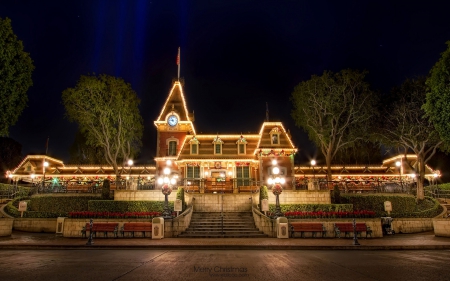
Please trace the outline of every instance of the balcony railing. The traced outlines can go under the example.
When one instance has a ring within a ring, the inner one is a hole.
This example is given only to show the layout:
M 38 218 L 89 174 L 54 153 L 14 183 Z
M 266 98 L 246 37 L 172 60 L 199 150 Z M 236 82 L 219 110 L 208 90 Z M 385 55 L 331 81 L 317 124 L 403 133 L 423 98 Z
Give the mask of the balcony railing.
M 259 191 L 260 182 L 250 179 L 240 179 L 218 180 L 198 179 L 194 179 L 184 178 L 179 181 L 178 185 L 183 187 L 186 192 L 205 193 L 232 193 L 249 192 L 254 193 Z

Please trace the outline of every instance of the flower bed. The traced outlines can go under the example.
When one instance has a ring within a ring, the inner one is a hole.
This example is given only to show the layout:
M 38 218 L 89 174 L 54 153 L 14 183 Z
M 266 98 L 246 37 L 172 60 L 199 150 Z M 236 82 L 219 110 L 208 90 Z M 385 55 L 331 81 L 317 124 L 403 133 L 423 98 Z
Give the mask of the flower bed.
M 327 212 L 320 211 L 314 212 L 300 212 L 302 211 L 286 212 L 285 211 L 284 216 L 290 219 L 298 219 L 321 218 L 374 218 L 376 214 L 372 211 L 363 210 L 361 211 L 355 211 L 351 212 L 339 211 L 333 212 L 335 211 Z
M 111 218 L 150 218 L 162 216 L 160 212 L 122 212 L 124 213 L 118 212 L 94 212 L 84 211 L 82 212 L 69 212 L 69 218 L 106 218 L 104 219 Z

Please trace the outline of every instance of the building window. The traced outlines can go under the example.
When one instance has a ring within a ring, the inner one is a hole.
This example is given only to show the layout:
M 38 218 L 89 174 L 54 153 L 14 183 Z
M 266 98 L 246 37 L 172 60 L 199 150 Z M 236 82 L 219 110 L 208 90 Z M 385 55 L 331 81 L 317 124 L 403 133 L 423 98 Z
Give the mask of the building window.
M 198 150 L 199 147 L 198 147 L 200 143 L 196 138 L 195 136 L 189 141 L 190 147 L 190 154 L 193 155 L 197 155 L 199 153 Z
M 279 143 L 279 134 L 272 134 L 271 137 L 271 144 L 274 145 L 278 145 Z
M 191 144 L 191 154 L 198 154 L 198 144 Z
M 242 136 L 240 136 L 240 137 L 236 143 L 237 143 L 238 149 L 238 154 L 246 154 L 246 146 L 247 142 L 245 138 Z
M 218 136 L 213 140 L 212 144 L 213 142 L 214 148 L 214 153 L 215 155 L 219 155 L 222 154 L 222 148 L 223 142 Z
M 198 178 L 200 178 L 200 167 L 198 166 L 187 166 L 187 170 L 186 172 L 187 178 L 193 179 Z
M 221 151 L 222 145 L 220 144 L 215 144 L 215 153 L 213 154 L 221 154 L 222 152 Z
M 274 127 L 270 132 L 271 145 L 280 145 L 280 132 L 281 132 L 279 128 L 278 127 Z
M 240 167 L 236 167 L 236 173 L 237 185 L 238 187 L 243 186 L 249 186 L 250 184 L 250 167 L 248 166 L 238 166 Z
M 176 156 L 177 154 L 177 149 L 179 144 L 179 140 L 173 136 L 167 139 L 166 138 L 167 151 L 166 156 Z
M 175 141 L 169 141 L 168 156 L 176 156 L 177 150 L 177 142 Z

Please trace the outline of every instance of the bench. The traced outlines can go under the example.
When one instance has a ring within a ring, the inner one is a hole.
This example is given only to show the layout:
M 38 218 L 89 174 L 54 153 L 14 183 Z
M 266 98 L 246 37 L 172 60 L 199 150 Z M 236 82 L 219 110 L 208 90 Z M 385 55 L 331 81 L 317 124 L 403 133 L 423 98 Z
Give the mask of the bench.
M 85 193 L 89 192 L 91 186 L 89 185 L 67 185 L 66 188 L 66 192 L 73 192 L 80 193 L 78 192 Z
M 131 232 L 133 239 L 134 237 L 134 233 L 137 232 L 142 232 L 142 236 L 145 237 L 145 232 L 152 232 L 152 223 L 150 222 L 131 222 L 129 223 L 124 223 L 124 224 L 121 228 L 120 232 L 122 235 L 123 238 L 126 231 L 127 232 Z
M 326 229 L 323 225 L 322 223 L 313 223 L 299 222 L 297 223 L 292 223 L 290 224 L 291 234 L 291 238 L 294 238 L 294 234 L 295 232 L 299 232 L 301 233 L 301 237 L 304 237 L 304 232 L 312 232 L 312 237 L 316 237 L 316 232 L 321 232 L 323 237 L 327 236 L 326 235 Z
M 113 233 L 115 238 L 117 238 L 118 227 L 118 223 L 93 223 L 92 229 L 92 233 L 94 237 L 96 237 L 96 233 L 99 232 L 103 232 L 104 236 L 104 237 L 108 237 L 106 233 L 111 232 Z M 87 232 L 91 231 L 90 223 L 86 223 L 86 225 L 82 228 L 81 233 L 82 231 L 82 237 L 86 237 Z
M 343 232 L 345 233 L 345 237 L 351 233 L 354 233 L 353 223 L 349 222 L 347 223 L 335 223 L 334 225 L 335 237 L 336 237 L 340 238 L 340 234 Z M 364 232 L 366 233 L 366 238 L 367 238 L 369 234 L 371 238 L 372 236 L 372 231 L 369 226 L 368 226 L 364 223 L 356 223 L 356 233 L 361 236 L 361 233 Z

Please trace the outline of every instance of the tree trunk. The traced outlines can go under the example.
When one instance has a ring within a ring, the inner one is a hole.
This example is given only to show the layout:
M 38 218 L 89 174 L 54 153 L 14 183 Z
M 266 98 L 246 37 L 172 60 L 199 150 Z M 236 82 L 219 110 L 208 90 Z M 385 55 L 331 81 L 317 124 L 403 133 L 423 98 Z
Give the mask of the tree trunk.
M 326 158 L 327 172 L 327 181 L 330 182 L 332 181 L 332 177 L 331 164 L 331 153 L 330 154 L 329 150 L 325 156 Z
M 423 185 L 425 177 L 425 166 L 424 159 L 423 155 L 418 155 L 418 171 L 419 173 L 417 181 L 417 200 L 423 200 L 424 198 L 424 189 Z

